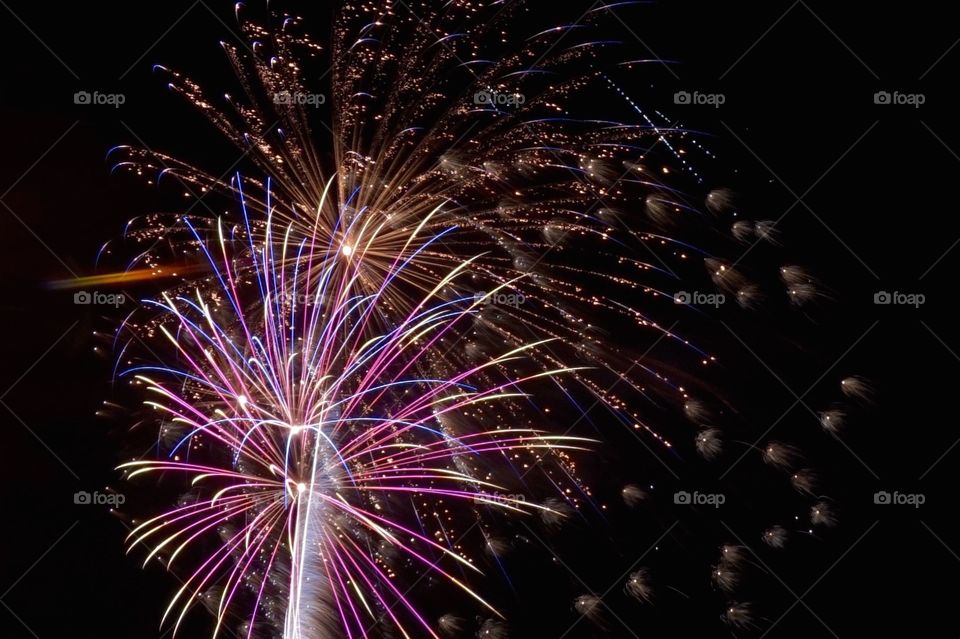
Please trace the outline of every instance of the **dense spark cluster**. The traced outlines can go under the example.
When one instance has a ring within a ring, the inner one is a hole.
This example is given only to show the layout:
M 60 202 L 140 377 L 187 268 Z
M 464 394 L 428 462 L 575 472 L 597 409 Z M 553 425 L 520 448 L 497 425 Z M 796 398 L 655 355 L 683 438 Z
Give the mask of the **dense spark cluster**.
M 148 405 L 160 412 L 166 429 L 176 432 L 167 460 L 133 460 L 121 466 L 129 475 L 182 473 L 190 477 L 191 492 L 178 507 L 139 524 L 130 534 L 131 548 L 144 544 L 170 566 L 208 533 L 217 530 L 223 542 L 186 578 L 167 610 L 178 626 L 196 599 L 214 610 L 219 631 L 238 600 L 250 600 L 247 637 L 258 624 L 271 625 L 288 638 L 313 637 L 324 628 L 362 637 L 377 623 L 391 623 L 406 637 L 411 623 L 435 638 L 433 628 L 399 587 L 395 572 L 402 563 L 432 571 L 458 586 L 494 615 L 499 613 L 455 573 L 454 565 L 480 572 L 461 545 L 451 540 L 461 536 L 456 511 L 559 512 L 497 484 L 497 473 L 510 469 L 521 480 L 521 467 L 550 461 L 562 465 L 561 451 L 584 448 L 585 440 L 508 424 L 498 405 L 521 396 L 524 383 L 566 372 L 550 370 L 492 381 L 535 345 L 509 350 L 447 378 L 424 377 L 428 357 L 455 327 L 475 315 L 483 297 L 440 300 L 436 294 L 469 271 L 469 259 L 447 274 L 386 333 L 370 338 L 366 327 L 408 262 L 397 256 L 377 291 L 359 296 L 352 289 L 369 244 L 357 245 L 357 260 L 343 272 L 326 258 L 340 249 L 313 243 L 317 238 L 291 244 L 289 227 L 277 240 L 268 221 L 264 244 L 237 251 L 239 240 L 218 227 L 217 241 L 206 254 L 219 287 L 198 288 L 192 296 L 164 296 L 154 303 L 165 320 L 159 327 L 182 367 L 139 365 L 124 370 L 152 393 Z M 416 522 L 432 514 L 445 534 L 432 537 Z M 287 268 L 290 253 L 300 254 L 308 276 Z M 323 258 L 323 269 L 310 269 L 314 258 Z M 422 242 L 421 249 L 440 239 L 435 236 Z
M 129 221 L 124 238 L 138 246 L 124 277 L 174 277 L 154 304 L 155 312 L 127 317 L 117 341 L 122 360 L 131 361 L 138 345 L 164 343 L 178 364 L 132 363 L 126 373 L 148 391 L 161 422 L 159 445 L 169 456 L 125 464 L 127 475 L 188 475 L 191 487 L 175 509 L 138 524 L 130 539 L 170 565 L 198 548 L 199 558 L 166 613 L 179 623 L 190 608 L 200 602 L 215 614 L 218 630 L 232 622 L 246 637 L 397 636 L 456 635 L 470 624 L 455 613 L 428 617 L 409 590 L 426 571 L 454 583 L 477 607 L 477 637 L 506 638 L 509 626 L 471 583 L 480 551 L 497 563 L 512 547 L 497 527 L 512 518 L 536 513 L 547 531 L 559 528 L 585 505 L 607 509 L 580 475 L 573 452 L 589 442 L 569 435 L 583 422 L 601 442 L 617 430 L 657 453 L 720 461 L 744 446 L 805 498 L 804 522 L 776 513 L 759 536 L 769 548 L 781 549 L 792 535 L 836 524 L 836 516 L 797 446 L 779 441 L 739 441 L 726 432 L 735 415 L 706 377 L 717 359 L 674 329 L 680 319 L 704 315 L 696 293 L 743 310 L 777 303 L 802 308 L 824 297 L 822 286 L 803 267 L 771 265 L 743 246 L 781 247 L 775 222 L 746 219 L 735 194 L 727 188 L 703 189 L 697 163 L 713 158 L 694 136 L 636 100 L 619 79 L 653 61 L 609 58 L 617 43 L 596 37 L 602 21 L 638 2 L 595 6 L 573 22 L 519 34 L 516 24 L 531 14 L 526 2 L 346 2 L 336 18 L 329 47 L 315 43 L 292 14 L 239 22 L 246 42 L 223 45 L 243 93 L 216 98 L 182 72 L 159 67 L 174 92 L 189 100 L 242 155 L 252 169 L 226 179 L 162 152 L 123 146 L 111 153 L 117 168 L 175 188 L 194 203 L 177 216 L 155 213 Z M 726 542 L 708 575 L 723 597 L 721 619 L 738 628 L 754 626 L 754 604 L 737 600 L 748 565 L 741 548 Z M 633 604 L 648 605 L 674 586 L 646 567 L 633 567 L 622 589 Z M 622 481 L 621 501 L 636 514 L 661 496 L 640 470 Z M 603 626 L 600 597 L 579 592 L 572 609 Z M 849 376 L 840 388 L 846 397 L 864 404 L 872 393 L 865 379 Z M 835 406 L 821 416 L 821 428 L 836 436 L 847 413 Z M 221 540 L 209 554 L 202 551 L 211 535 Z
M 555 339 L 533 353 L 545 365 L 556 367 L 576 362 L 593 370 L 575 378 L 586 394 L 601 398 L 627 427 L 650 428 L 636 404 L 648 393 L 678 395 L 678 383 L 668 372 L 636 364 L 635 354 L 609 346 L 601 335 L 615 326 L 683 344 L 698 367 L 711 363 L 714 357 L 670 331 L 637 296 L 647 297 L 651 306 L 672 305 L 678 276 L 671 262 L 714 257 L 660 231 L 678 223 L 703 224 L 695 205 L 660 178 L 673 170 L 690 174 L 688 134 L 628 100 L 621 101 L 632 121 L 594 121 L 576 113 L 573 98 L 614 84 L 601 63 L 608 41 L 582 40 L 580 25 L 559 26 L 518 41 L 509 27 L 524 7 L 453 2 L 441 8 L 429 2 L 407 10 L 386 2 L 345 6 L 336 23 L 330 50 L 332 159 L 319 153 L 314 110 L 278 96 L 314 96 L 302 77 L 310 59 L 322 56 L 322 48 L 300 32 L 299 19 L 287 15 L 276 32 L 249 21 L 241 22 L 250 46 L 223 45 L 249 101 L 227 96 L 222 110 L 197 82 L 169 69 L 170 88 L 186 98 L 271 181 L 277 219 L 292 226 L 295 237 L 315 234 L 341 251 L 334 258 L 348 257 L 371 229 L 378 229 L 354 286 L 369 293 L 396 255 L 403 253 L 410 229 L 425 223 L 432 233 L 454 225 L 459 230 L 422 252 L 402 274 L 407 285 L 388 292 L 395 308 L 407 308 L 444 273 L 467 256 L 478 255 L 469 277 L 451 295 L 489 290 L 510 282 L 513 303 L 489 303 L 478 320 L 487 334 L 468 341 L 450 356 L 467 358 L 486 341 L 518 345 L 534 340 Z M 253 217 L 262 220 L 268 207 L 263 182 L 219 179 L 178 159 L 151 150 L 122 147 L 115 150 L 116 166 L 159 180 L 179 179 L 193 193 L 245 193 Z M 145 241 L 176 234 L 184 225 L 151 216 L 129 231 Z M 755 288 L 732 268 L 724 280 L 738 282 L 738 301 L 752 301 Z M 730 195 L 722 192 L 711 199 L 715 210 L 730 214 Z M 489 95 L 523 96 L 523 103 L 504 105 L 486 102 Z M 136 261 L 157 264 L 155 251 L 145 251 Z M 601 6 L 584 18 L 590 24 L 606 14 Z M 264 228 L 254 223 L 250 232 L 261 237 Z M 618 393 L 607 390 L 622 379 Z

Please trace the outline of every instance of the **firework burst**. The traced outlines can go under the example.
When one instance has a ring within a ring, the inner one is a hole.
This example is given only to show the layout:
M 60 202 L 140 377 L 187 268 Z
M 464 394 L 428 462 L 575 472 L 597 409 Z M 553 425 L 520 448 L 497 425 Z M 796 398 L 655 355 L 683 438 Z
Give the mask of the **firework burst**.
M 417 254 L 388 293 L 390 305 L 406 311 L 466 256 L 478 255 L 468 278 L 440 294 L 455 297 L 511 285 L 509 303 L 487 303 L 476 320 L 483 331 L 448 356 L 470 364 L 471 353 L 491 343 L 516 345 L 550 339 L 530 354 L 547 367 L 584 366 L 592 372 L 575 376 L 585 392 L 613 408 L 627 427 L 649 428 L 636 404 L 648 393 L 677 396 L 677 385 L 665 379 L 683 375 L 683 366 L 664 370 L 636 365 L 636 354 L 609 347 L 601 335 L 613 325 L 682 344 L 697 366 L 709 365 L 713 356 L 675 334 L 653 309 L 674 302 L 680 265 L 688 260 L 705 259 L 712 271 L 728 263 L 663 232 L 679 223 L 707 228 L 711 224 L 666 176 L 695 185 L 698 179 L 688 158 L 700 145 L 685 131 L 670 127 L 663 116 L 640 109 L 603 69 L 610 42 L 591 38 L 595 29 L 564 25 L 520 39 L 507 28 L 525 8 L 497 3 L 475 9 L 427 2 L 399 8 L 390 3 L 345 7 L 338 16 L 328 51 L 303 33 L 299 18 L 287 15 L 276 30 L 242 19 L 246 45 L 223 45 L 244 90 L 244 97 L 213 98 L 183 73 L 160 67 L 173 91 L 185 97 L 271 181 L 270 197 L 264 181 L 218 178 L 176 158 L 152 150 L 121 147 L 114 151 L 115 166 L 159 182 L 176 180 L 194 193 L 244 194 L 253 222 L 248 232 L 262 241 L 267 212 L 291 227 L 293 238 L 318 237 L 319 245 L 339 247 L 326 256 L 339 263 L 361 244 L 368 246 L 353 285 L 359 294 L 373 292 L 396 256 L 405 254 L 411 229 L 425 225 L 427 233 L 457 226 L 457 230 Z M 320 58 L 330 62 L 330 155 L 318 152 L 317 113 L 304 97 L 320 95 L 302 77 Z M 620 102 L 627 116 L 622 120 L 594 120 L 575 112 L 575 96 L 603 90 Z M 181 220 L 153 216 L 129 225 L 138 241 L 170 240 L 187 231 Z M 752 300 L 755 287 L 739 270 L 729 268 L 723 283 L 743 301 Z M 709 200 L 715 212 L 729 215 L 733 197 L 724 190 Z M 130 265 L 158 266 L 164 259 L 148 249 Z M 603 6 L 583 17 L 587 27 L 609 18 Z M 615 395 L 607 390 L 618 379 L 624 387 Z M 319 255 L 309 268 L 327 268 Z
M 231 617 L 250 615 L 245 625 L 249 637 L 259 621 L 281 625 L 284 638 L 312 637 L 333 627 L 352 637 L 366 636 L 375 624 L 387 622 L 409 637 L 409 622 L 435 637 L 433 626 L 395 583 L 397 558 L 448 579 L 493 614 L 499 613 L 455 573 L 453 565 L 479 572 L 461 544 L 433 539 L 417 522 L 438 511 L 448 536 L 466 528 L 454 513 L 493 509 L 517 514 L 553 510 L 495 483 L 497 475 L 584 447 L 584 439 L 549 435 L 533 428 L 507 427 L 495 404 L 523 396 L 522 384 L 564 373 L 559 370 L 539 371 L 523 377 L 503 377 L 534 345 L 505 352 L 446 379 L 419 376 L 425 360 L 457 325 L 475 315 L 484 297 L 439 301 L 436 293 L 469 271 L 470 259 L 439 279 L 431 292 L 384 334 L 370 339 L 366 328 L 407 261 L 397 258 L 376 293 L 356 296 L 351 285 L 359 275 L 357 267 L 338 268 L 330 258 L 318 272 L 308 268 L 319 248 L 289 244 L 289 229 L 275 239 L 268 221 L 265 244 L 236 256 L 236 241 L 221 227 L 211 247 L 197 234 L 218 283 L 188 297 L 166 295 L 154 303 L 162 320 L 158 327 L 181 367 L 142 365 L 126 369 L 154 398 L 146 403 L 163 415 L 164 429 L 179 433 L 165 460 L 135 460 L 121 466 L 129 475 L 182 473 L 190 478 L 191 494 L 179 507 L 140 523 L 130 534 L 131 547 L 145 544 L 169 566 L 208 533 L 219 532 L 222 543 L 200 561 L 166 609 L 177 627 L 194 602 L 204 600 L 217 616 L 217 630 Z M 300 278 L 296 269 L 288 270 L 290 252 L 305 257 L 300 263 L 317 277 Z M 454 432 L 452 414 L 477 426 Z M 254 263 L 241 280 L 237 269 L 252 256 Z M 249 609 L 238 614 L 233 603 L 246 598 Z M 367 245 L 357 245 L 357 259 L 363 260 Z M 420 251 L 439 239 L 435 236 L 422 242 Z M 337 246 L 327 250 L 346 259 Z

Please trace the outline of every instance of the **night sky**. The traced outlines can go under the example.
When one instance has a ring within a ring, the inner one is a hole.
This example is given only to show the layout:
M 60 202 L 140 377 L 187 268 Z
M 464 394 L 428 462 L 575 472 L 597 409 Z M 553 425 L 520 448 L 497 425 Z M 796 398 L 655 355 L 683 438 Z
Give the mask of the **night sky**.
M 953 612 L 960 589 L 960 526 L 954 512 L 960 430 L 952 407 L 960 365 L 960 332 L 954 318 L 960 232 L 955 192 L 960 165 L 960 128 L 956 123 L 960 31 L 947 5 L 807 2 L 732 3 L 665 0 L 629 11 L 630 21 L 609 37 L 629 42 L 632 49 L 676 64 L 649 66 L 645 83 L 627 87 L 639 102 L 649 99 L 696 131 L 718 158 L 700 168 L 708 182 L 748 193 L 752 206 L 779 222 L 788 260 L 807 265 L 828 286 L 828 296 L 806 313 L 746 320 L 735 337 L 717 324 L 690 324 L 738 375 L 737 400 L 759 432 L 777 421 L 799 433 L 818 430 L 814 414 L 838 398 L 838 380 L 852 373 L 870 378 L 877 389 L 877 405 L 859 413 L 839 442 L 820 435 L 803 442 L 836 504 L 840 524 L 818 539 L 802 539 L 766 565 L 754 593 L 763 603 L 757 632 L 737 631 L 736 636 L 831 637 L 890 635 L 956 636 L 960 630 Z M 188 71 L 216 89 L 233 81 L 217 41 L 236 39 L 233 5 L 226 2 L 52 3 L 0 0 L 3 76 L 0 91 L 0 308 L 0 402 L 3 508 L 0 566 L 0 636 L 51 639 L 73 631 L 85 636 L 136 638 L 169 637 L 158 621 L 177 583 L 156 565 L 141 570 L 142 554 L 125 555 L 125 526 L 102 506 L 74 504 L 74 493 L 122 487 L 114 470 L 126 437 L 122 418 L 98 419 L 93 414 L 111 394 L 111 361 L 94 353 L 93 331 L 108 330 L 116 314 L 73 303 L 73 291 L 49 289 L 48 282 L 91 273 L 100 244 L 119 235 L 128 218 L 169 205 L 169 198 L 126 176 L 111 175 L 106 151 L 118 144 L 141 144 L 227 171 L 237 156 L 186 103 L 171 94 L 150 67 L 158 63 Z M 756 546 L 754 515 L 749 510 L 702 514 L 673 529 L 669 509 L 638 518 L 618 506 L 601 522 L 579 522 L 551 541 L 560 563 L 535 538 L 514 563 L 512 589 L 500 595 L 516 638 L 729 636 L 719 618 L 722 606 L 704 571 L 700 586 L 642 609 L 619 594 L 618 578 L 655 542 L 675 561 L 645 560 L 678 582 L 694 585 L 722 539 L 744 534 Z M 594 484 L 612 494 L 627 481 L 657 476 L 656 462 L 613 439 L 586 468 L 600 475 Z M 612 617 L 600 628 L 577 618 L 572 598 L 589 590 L 602 594 L 611 588 Z M 293 2 L 289 9 L 307 16 L 319 41 L 329 28 L 332 7 Z M 77 91 L 124 94 L 120 107 L 74 104 Z M 675 91 L 723 94 L 721 106 L 672 104 Z M 924 495 L 922 507 L 874 504 L 876 491 Z M 879 291 L 924 294 L 920 307 L 874 304 Z M 875 104 L 874 93 L 924 95 L 924 105 Z M 182 637 L 209 636 L 209 617 L 191 614 Z

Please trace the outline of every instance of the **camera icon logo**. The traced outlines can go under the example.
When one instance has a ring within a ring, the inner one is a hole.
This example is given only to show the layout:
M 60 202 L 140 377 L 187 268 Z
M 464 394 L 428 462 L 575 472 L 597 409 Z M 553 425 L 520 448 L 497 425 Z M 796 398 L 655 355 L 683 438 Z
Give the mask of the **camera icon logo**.
M 879 491 L 874 494 L 874 503 L 880 505 L 887 505 L 892 503 L 892 497 L 890 492 L 884 491 Z
M 692 501 L 691 493 L 687 491 L 679 491 L 674 494 L 674 503 L 680 505 L 690 505 Z
M 691 104 L 692 100 L 692 96 L 690 92 L 686 91 L 679 91 L 674 94 L 674 103 L 680 105 L 684 105 Z
M 92 100 L 92 96 L 89 92 L 85 91 L 78 91 L 73 96 L 75 104 L 82 105 L 87 105 L 91 104 Z
M 692 301 L 692 297 L 690 293 L 685 291 L 680 291 L 674 294 L 674 303 L 682 305 L 689 305 Z
M 892 303 L 892 297 L 890 293 L 885 291 L 877 291 L 874 296 L 874 303 L 880 305 L 888 305 Z
M 90 492 L 86 491 L 79 491 L 74 494 L 74 503 L 80 505 L 88 505 L 92 503 L 92 496 Z
M 874 94 L 874 103 L 878 105 L 884 105 L 891 104 L 892 96 L 890 92 L 886 91 L 879 91 Z
M 282 91 L 274 94 L 274 103 L 278 105 L 289 105 L 293 104 L 293 98 L 292 94 L 288 91 Z
M 92 303 L 92 297 L 90 293 L 86 291 L 80 291 L 74 294 L 74 303 L 80 305 L 88 305 Z

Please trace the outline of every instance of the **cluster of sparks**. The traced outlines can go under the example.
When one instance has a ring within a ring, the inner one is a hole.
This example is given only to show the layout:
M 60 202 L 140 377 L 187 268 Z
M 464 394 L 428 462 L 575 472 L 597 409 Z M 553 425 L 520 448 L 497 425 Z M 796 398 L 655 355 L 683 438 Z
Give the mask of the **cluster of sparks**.
M 224 542 L 187 578 L 170 604 L 178 626 L 195 598 L 212 597 L 219 630 L 236 598 L 253 595 L 253 616 L 246 624 L 248 637 L 257 625 L 256 612 L 264 608 L 267 623 L 282 618 L 283 635 L 290 638 L 313 637 L 331 611 L 346 637 L 364 636 L 385 614 L 406 637 L 407 617 L 433 637 L 432 625 L 394 584 L 390 560 L 375 550 L 382 541 L 455 584 L 496 615 L 496 610 L 440 562 L 445 558 L 478 572 L 467 555 L 403 524 L 416 502 L 431 499 L 434 510 L 451 501 L 521 513 L 551 508 L 504 494 L 484 467 L 486 458 L 516 460 L 522 456 L 534 463 L 557 451 L 584 448 L 585 440 L 504 426 L 499 420 L 484 431 L 484 405 L 522 396 L 521 386 L 532 378 L 562 374 L 554 369 L 490 384 L 492 370 L 501 370 L 533 346 L 508 351 L 446 379 L 421 377 L 426 357 L 457 324 L 475 315 L 483 297 L 439 301 L 436 294 L 469 271 L 469 259 L 436 282 L 435 287 L 386 333 L 370 338 L 368 325 L 381 311 L 382 297 L 409 262 L 439 238 L 424 239 L 408 257 L 396 256 L 377 292 L 357 295 L 354 285 L 369 244 L 364 242 L 349 253 L 307 237 L 292 245 L 289 229 L 277 240 L 268 219 L 264 245 L 247 245 L 243 258 L 235 256 L 237 238 L 220 227 L 207 257 L 218 284 L 191 297 L 166 295 L 154 305 L 173 323 L 159 325 L 184 367 L 134 366 L 125 370 L 158 397 L 147 402 L 181 433 L 167 460 L 135 460 L 121 466 L 130 477 L 150 473 L 185 473 L 197 493 L 182 506 L 139 524 L 130 535 L 133 545 L 148 544 L 154 557 L 166 552 L 168 565 L 205 534 L 219 529 Z M 455 433 L 446 415 L 476 415 L 479 429 Z M 279 599 L 271 579 L 283 594 L 283 614 L 266 604 Z M 305 270 L 287 269 L 291 253 Z M 325 264 L 319 271 L 311 268 L 314 258 Z M 225 522 L 244 522 L 227 529 Z

